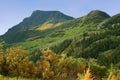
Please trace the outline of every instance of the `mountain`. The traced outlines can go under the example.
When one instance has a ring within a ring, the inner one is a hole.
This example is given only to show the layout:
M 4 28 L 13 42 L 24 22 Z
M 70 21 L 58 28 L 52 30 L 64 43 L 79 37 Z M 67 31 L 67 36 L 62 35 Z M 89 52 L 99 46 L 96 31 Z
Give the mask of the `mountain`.
M 9 29 L 7 33 L 5 33 L 2 37 L 4 38 L 2 38 L 6 43 L 10 43 L 23 42 L 27 40 L 33 40 L 37 38 L 37 39 L 45 36 L 49 34 L 55 34 L 51 31 L 57 31 L 56 33 L 61 30 L 63 30 L 67 28 L 69 29 L 71 27 L 86 26 L 90 26 L 88 27 L 92 26 L 90 25 L 95 26 L 102 21 L 110 17 L 107 13 L 97 10 L 92 11 L 86 15 L 82 17 L 75 19 L 72 17 L 66 15 L 58 11 L 42 11 L 36 10 L 38 11 L 34 11 L 30 17 L 26 18 L 20 23 L 18 25 L 14 26 L 10 29 Z
M 3 35 L 3 39 L 8 43 L 12 43 L 21 41 L 25 41 L 25 39 L 29 37 L 33 37 L 32 34 L 42 32 L 40 31 L 55 27 L 59 26 L 62 22 L 73 19 L 75 18 L 66 15 L 58 11 L 44 11 L 36 10 L 38 11 L 34 11 L 30 17 L 26 18 L 20 23 L 18 25 L 14 26 L 10 29 Z
M 106 62 L 117 64 L 118 64 L 120 60 L 118 55 L 120 46 L 120 21 L 120 14 L 110 17 L 108 14 L 102 11 L 97 10 L 93 10 L 95 11 L 92 11 L 86 15 L 82 17 L 75 19 L 72 18 L 63 14 L 58 11 L 35 11 L 30 17 L 25 19 L 19 24 L 13 27 L 5 34 L 0 38 L 4 41 L 5 41 L 5 48 L 13 46 L 23 46 L 25 50 L 26 49 L 31 51 L 32 55 L 37 60 L 37 55 L 41 55 L 39 51 L 39 50 L 49 48 L 55 52 L 58 53 L 65 53 L 69 56 L 80 57 L 87 58 L 91 57 L 92 58 L 96 58 L 105 65 L 108 65 Z M 41 29 L 42 28 L 48 26 L 48 24 L 54 24 L 51 28 Z M 108 57 L 105 56 L 109 56 L 113 61 L 110 61 Z M 36 51 L 38 51 L 39 53 L 33 54 Z M 28 22 L 27 21 L 31 23 L 26 24 L 24 24 Z M 114 60 L 114 56 L 117 59 L 115 60 Z M 24 26 L 23 25 L 23 24 L 27 26 L 26 27 Z M 101 60 L 105 60 L 105 64 L 104 61 Z M 42 17 L 43 19 L 39 18 Z M 32 26 L 29 25 L 32 24 Z M 32 22 L 33 19 L 33 24 Z M 36 21 L 39 20 L 38 22 Z M 48 14 L 49 12 L 49 16 Z
M 82 79 L 82 77 L 84 77 L 84 73 L 85 75 L 85 80 L 90 79 L 100 80 L 104 79 L 105 80 L 109 79 L 114 80 L 118 80 L 120 77 L 118 76 L 120 72 L 120 14 L 114 15 L 115 16 L 110 16 L 106 13 L 102 11 L 96 10 L 90 12 L 86 15 L 76 19 L 73 18 L 65 15 L 58 11 L 44 11 L 35 11 L 30 17 L 25 19 L 19 24 L 11 28 L 7 33 L 0 37 L 1 67 L 4 70 L 0 70 L 6 74 L 6 69 L 10 67 L 11 69 L 7 69 L 10 70 L 12 69 L 10 65 L 8 62 L 13 60 L 13 64 L 15 60 L 11 59 L 11 54 L 12 56 L 19 65 L 20 61 L 23 61 L 20 69 L 20 70 L 24 72 L 25 72 L 25 70 L 23 70 L 22 66 L 24 67 L 23 63 L 27 64 L 25 69 L 30 68 L 28 67 L 32 65 L 33 73 L 35 69 L 35 73 L 37 68 L 40 72 L 39 71 L 36 77 L 39 75 L 40 78 L 45 77 L 41 75 L 40 74 L 41 74 L 45 72 L 44 68 L 44 64 L 48 64 L 47 76 L 46 79 L 54 79 L 59 78 L 60 80 L 65 79 L 64 77 L 60 78 L 55 76 L 60 76 L 66 75 L 70 77 L 70 78 L 66 77 L 66 79 L 67 80 L 72 78 L 73 79 Z M 22 58 L 22 53 L 26 55 L 27 59 L 24 55 L 25 59 Z M 11 74 L 14 74 L 14 64 L 13 66 L 13 73 Z M 56 77 L 48 77 L 50 75 L 54 76 Z M 27 58 L 28 60 L 29 58 L 30 64 L 29 65 Z M 22 50 L 21 47 L 24 49 L 26 50 Z M 6 55 L 2 54 L 5 52 Z M 4 66 L 5 64 L 5 70 L 3 66 Z M 26 70 L 27 73 L 29 71 L 27 70 Z M 17 55 L 17 57 L 15 56 L 13 55 Z M 25 54 L 28 53 L 29 51 L 29 54 Z M 19 55 L 20 52 L 20 57 Z M 3 59 L 4 61 L 1 60 Z M 16 77 L 16 72 L 15 75 Z
M 13 43 L 17 43 L 22 42 L 27 45 L 29 45 L 30 44 L 26 44 L 30 42 L 31 44 L 37 40 L 38 40 L 41 45 L 41 40 L 47 41 L 45 39 L 49 37 L 52 42 L 54 43 L 53 39 L 54 39 L 55 37 L 55 42 L 60 41 L 58 42 L 62 41 L 59 39 L 65 39 L 74 37 L 81 34 L 85 31 L 89 29 L 95 29 L 92 27 L 94 27 L 100 23 L 106 19 L 110 17 L 108 14 L 102 11 L 96 10 L 92 11 L 86 15 L 82 17 L 75 19 L 72 17 L 66 15 L 58 11 L 42 11 L 36 10 L 38 11 L 34 11 L 30 17 L 24 19 L 22 22 L 8 30 L 8 32 L 3 35 L 2 38 L 6 43 L 11 45 Z M 49 44 L 49 41 L 46 43 L 44 44 Z M 38 43 L 34 44 L 36 45 L 37 44 L 38 46 Z M 59 38 L 56 39 L 56 37 L 57 37 Z
M 94 27 L 95 26 L 96 27 L 99 23 L 105 21 L 103 20 L 107 19 L 111 17 L 106 13 L 102 11 L 98 10 L 94 10 L 90 12 L 86 15 L 82 17 L 75 19 L 69 21 L 59 26 L 62 26 L 60 27 L 59 28 L 63 27 L 61 28 L 66 28 L 69 27 L 67 28 L 72 27 L 77 27 L 88 26 L 88 29 L 90 27 Z
M 55 23 L 53 24 L 57 23 L 62 22 L 64 21 L 73 19 L 74 18 L 66 15 L 65 15 L 62 13 L 58 11 L 44 11 L 36 10 L 38 11 L 34 11 L 30 17 L 24 19 L 22 22 L 8 30 L 9 33 L 12 29 L 13 30 L 18 31 L 16 30 L 20 31 L 29 30 L 37 28 L 39 25 L 43 25 L 42 24 L 47 22 L 48 23 Z
M 106 13 L 102 11 L 97 10 L 93 10 L 95 11 L 92 11 L 86 15 L 81 18 L 82 24 L 80 25 L 85 25 L 91 23 L 91 20 L 93 24 L 101 22 L 107 18 L 110 18 L 110 16 Z

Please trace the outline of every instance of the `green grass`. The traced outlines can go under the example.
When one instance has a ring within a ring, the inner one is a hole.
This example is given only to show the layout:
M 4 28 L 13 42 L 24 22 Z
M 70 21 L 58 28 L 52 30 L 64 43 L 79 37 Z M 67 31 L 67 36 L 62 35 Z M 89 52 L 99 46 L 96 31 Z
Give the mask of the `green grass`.
M 53 45 L 63 41 L 63 40 L 67 39 L 71 39 L 80 35 L 85 31 L 89 29 L 88 26 L 85 26 L 81 27 L 75 27 L 71 29 L 67 29 L 63 30 L 64 34 L 63 36 L 58 36 L 60 35 L 53 37 L 49 36 L 51 35 L 55 32 L 51 33 L 43 38 L 37 39 L 32 41 L 20 42 L 16 44 L 16 43 L 11 45 L 14 47 L 15 46 L 23 46 L 24 49 L 30 50 L 33 49 L 31 50 L 38 48 L 45 48 Z

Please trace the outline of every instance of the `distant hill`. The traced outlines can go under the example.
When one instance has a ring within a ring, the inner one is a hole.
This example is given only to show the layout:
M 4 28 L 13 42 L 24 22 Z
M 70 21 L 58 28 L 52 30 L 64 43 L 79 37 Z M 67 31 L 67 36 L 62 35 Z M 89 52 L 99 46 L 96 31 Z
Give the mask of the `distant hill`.
M 2 38 L 6 43 L 10 43 L 23 42 L 27 40 L 33 40 L 37 38 L 38 39 L 42 38 L 40 37 L 45 37 L 51 34 L 55 34 L 59 32 L 59 31 L 63 31 L 68 28 L 68 29 L 76 27 L 85 26 L 93 27 L 95 26 L 104 20 L 110 17 L 107 13 L 97 10 L 92 11 L 86 15 L 82 17 L 75 19 L 72 17 L 66 15 L 58 11 L 42 11 L 36 10 L 38 11 L 34 11 L 30 17 L 24 19 L 22 22 L 8 30 L 9 31 L 5 33 L 2 37 Z M 73 34 L 72 34 L 73 36 L 75 35 Z M 87 27 L 86 29 L 88 29 Z M 55 32 L 56 31 L 58 32 Z
M 81 18 L 82 24 L 80 25 L 85 25 L 91 23 L 91 20 L 93 24 L 95 24 L 101 22 L 106 19 L 111 17 L 106 13 L 102 11 L 97 10 L 93 10 L 95 11 L 92 11 L 86 15 Z
M 84 26 L 88 26 L 91 27 L 95 26 L 96 28 L 96 24 L 97 25 L 101 22 L 102 22 L 106 19 L 110 18 L 110 16 L 106 13 L 102 11 L 96 10 L 94 10 L 90 12 L 86 15 L 76 19 L 74 19 L 64 23 L 65 24 L 59 25 L 62 27 L 58 27 L 60 28 L 63 27 L 61 28 L 65 28 L 69 27 L 67 28 L 72 27 L 77 27 L 80 26 L 78 27 L 82 26 L 80 27 Z
M 81 31 L 81 33 L 85 30 L 95 26 L 106 19 L 110 17 L 107 13 L 97 10 L 92 11 L 86 15 L 82 17 L 75 19 L 72 17 L 66 15 L 58 11 L 44 11 L 36 10 L 38 11 L 34 11 L 30 17 L 26 18 L 20 23 L 18 25 L 14 26 L 5 33 L 2 37 L 2 38 L 5 42 L 9 44 L 18 42 L 22 42 L 30 40 L 33 40 L 31 41 L 38 39 L 42 39 L 40 38 L 45 39 L 42 37 L 48 37 L 50 35 L 52 36 L 58 34 L 58 35 L 62 35 L 64 34 L 68 37 L 65 37 L 65 38 L 69 37 L 73 37 L 69 35 L 77 36 L 75 35 L 77 34 L 73 34 L 66 30 L 69 29 L 71 31 L 73 30 L 69 28 L 81 27 L 81 29 L 84 25 L 84 30 Z M 63 38 L 64 40 L 64 36 L 63 35 Z M 76 31 L 75 31 L 76 33 L 78 32 Z M 65 34 L 68 33 L 70 34 Z M 63 32 L 67 32 L 65 33 Z M 77 35 L 79 35 L 78 33 Z M 79 29 L 78 30 L 79 32 Z
M 21 31 L 34 29 L 38 27 L 38 26 L 43 24 L 47 22 L 48 23 L 53 23 L 54 24 L 59 22 L 63 22 L 64 21 L 73 19 L 73 17 L 68 16 L 58 11 L 44 11 L 36 10 L 38 11 L 34 11 L 30 17 L 24 19 L 22 22 L 8 30 L 9 33 L 11 30 L 20 31 L 21 29 Z
M 34 11 L 30 17 L 26 18 L 20 23 L 18 25 L 14 26 L 7 31 L 3 36 L 4 40 L 8 43 L 9 43 L 13 42 L 12 43 L 16 42 L 23 41 L 27 38 L 31 36 L 31 32 L 35 32 L 32 34 L 39 32 L 38 30 L 44 30 L 55 27 L 59 25 L 63 22 L 69 20 L 73 19 L 75 18 L 66 15 L 58 11 L 43 11 L 37 10 L 35 11 Z

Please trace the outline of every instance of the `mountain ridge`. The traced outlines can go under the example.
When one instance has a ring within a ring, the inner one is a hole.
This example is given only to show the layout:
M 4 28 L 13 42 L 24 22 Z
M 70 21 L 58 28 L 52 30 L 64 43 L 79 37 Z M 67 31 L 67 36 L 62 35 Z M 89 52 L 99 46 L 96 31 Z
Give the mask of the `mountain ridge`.
M 24 30 L 33 29 L 42 24 L 46 22 L 47 21 L 49 21 L 49 23 L 55 23 L 62 22 L 66 20 L 74 19 L 75 18 L 66 15 L 58 11 L 43 11 L 37 10 L 33 12 L 30 17 L 25 18 L 24 20 L 23 18 L 23 21 L 19 23 L 20 24 L 14 26 L 7 31 L 10 32 L 12 30 Z
M 36 12 L 35 10 L 29 18 L 27 18 L 26 18 L 21 22 L 20 25 L 24 23 L 21 23 L 24 22 L 25 20 L 25 22 L 30 18 L 33 17 L 37 18 L 37 19 L 41 19 L 40 17 L 45 17 L 43 15 L 46 15 L 47 13 L 48 16 L 46 16 L 51 18 L 50 16 L 53 15 L 51 16 L 56 15 L 54 16 L 58 15 L 61 17 L 61 15 L 66 17 L 65 18 L 66 19 L 65 21 L 63 20 L 62 21 L 64 23 L 59 23 L 61 22 L 61 19 L 57 18 L 58 19 L 60 20 L 57 20 L 58 22 L 58 24 L 50 21 L 48 17 L 46 20 L 49 20 L 44 22 L 43 20 L 43 24 L 38 24 L 38 26 L 34 25 L 36 26 L 32 26 L 36 29 L 32 29 L 30 28 L 29 30 L 29 25 L 28 27 L 27 25 L 28 29 L 25 29 L 24 26 L 22 32 L 21 29 L 18 29 L 23 27 L 21 25 L 20 27 L 18 23 L 17 29 L 16 26 L 15 26 L 10 29 L 9 30 L 7 33 L 2 36 L 4 41 L 7 43 L 10 43 L 23 42 L 27 40 L 33 40 L 37 38 L 37 39 L 41 38 L 40 39 L 43 37 L 45 37 L 51 34 L 51 35 L 59 32 L 59 30 L 62 36 L 64 33 L 61 33 L 65 30 L 66 30 L 65 32 L 69 33 L 67 30 L 67 29 L 69 30 L 71 28 L 80 27 L 82 29 L 81 27 L 86 26 L 84 30 L 85 31 L 88 27 L 88 29 L 92 26 L 90 25 L 95 26 L 104 20 L 110 17 L 108 14 L 102 11 L 96 10 L 94 10 L 90 12 L 86 15 L 82 17 L 75 19 L 71 17 L 67 16 L 62 13 L 58 11 L 45 11 L 36 10 Z M 98 19 L 96 23 L 96 18 Z M 15 30 L 10 30 L 13 29 L 14 29 L 15 27 Z M 42 31 L 42 29 L 44 30 L 46 31 Z M 41 29 L 39 28 L 44 27 Z M 81 33 L 84 31 L 82 30 L 83 31 L 79 33 Z M 71 34 L 71 35 L 75 36 L 72 34 Z M 37 22 L 36 20 L 34 21 Z M 46 28 L 47 25 L 47 30 Z M 50 14 L 48 13 L 50 12 Z M 42 14 L 42 16 L 40 15 Z M 95 18 L 94 16 L 95 14 Z M 41 16 L 39 17 L 37 16 Z M 62 19 L 65 19 L 63 18 L 62 18 Z M 57 28 L 56 26 L 57 24 Z M 67 37 L 67 34 L 65 33 L 66 34 Z M 70 36 L 69 34 L 68 36 Z

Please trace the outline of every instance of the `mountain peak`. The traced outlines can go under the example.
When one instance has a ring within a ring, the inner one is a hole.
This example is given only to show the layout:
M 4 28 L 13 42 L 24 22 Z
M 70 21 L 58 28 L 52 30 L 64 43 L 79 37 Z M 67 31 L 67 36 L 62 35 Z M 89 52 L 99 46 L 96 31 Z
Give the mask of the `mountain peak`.
M 87 16 L 99 16 L 97 15 L 102 16 L 108 18 L 110 17 L 108 14 L 102 11 L 98 10 L 94 10 L 90 12 L 90 14 L 89 12 Z
M 53 13 L 54 14 L 58 13 L 59 14 L 64 14 L 62 12 L 58 11 L 48 11 L 40 10 L 36 10 L 35 12 L 34 10 L 31 16 L 40 15 L 45 14 L 49 14 Z
M 66 15 L 59 11 L 47 11 L 37 10 L 33 12 L 31 16 L 31 18 L 36 19 L 40 18 L 39 19 L 39 21 L 43 21 L 41 22 L 43 23 L 47 21 L 50 21 L 50 23 L 54 23 L 61 22 L 68 20 L 74 19 L 74 18 Z
M 37 10 L 35 11 L 34 11 L 30 17 L 25 18 L 22 22 L 8 30 L 8 32 L 11 32 L 11 30 L 17 32 L 18 31 L 22 31 L 34 29 L 38 26 L 43 24 L 47 22 L 55 24 L 53 23 L 57 23 L 62 22 L 73 19 L 75 18 L 68 16 L 64 14 L 59 11 L 47 11 Z
M 110 16 L 106 13 L 102 11 L 98 10 L 94 10 L 90 12 L 86 15 L 79 19 L 81 19 L 81 26 L 91 23 L 97 24 L 98 23 L 99 23 L 108 18 L 110 18 Z

